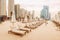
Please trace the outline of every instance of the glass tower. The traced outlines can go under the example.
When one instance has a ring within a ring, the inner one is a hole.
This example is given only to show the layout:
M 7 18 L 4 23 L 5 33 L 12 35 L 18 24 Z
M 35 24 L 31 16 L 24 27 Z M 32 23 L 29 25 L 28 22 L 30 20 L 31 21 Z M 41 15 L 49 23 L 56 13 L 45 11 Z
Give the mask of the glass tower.
M 50 20 L 49 8 L 48 6 L 43 6 L 43 8 L 41 12 L 41 18 L 48 20 Z

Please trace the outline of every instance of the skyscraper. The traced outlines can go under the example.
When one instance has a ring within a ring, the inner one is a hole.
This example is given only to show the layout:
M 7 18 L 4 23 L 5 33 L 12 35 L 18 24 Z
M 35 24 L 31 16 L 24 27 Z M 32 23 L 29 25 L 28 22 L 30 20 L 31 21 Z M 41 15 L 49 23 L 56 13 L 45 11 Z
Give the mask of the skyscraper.
M 15 10 L 16 18 L 20 17 L 20 6 L 21 5 L 17 4 L 15 5 L 14 6 Z
M 55 16 L 54 22 L 55 21 L 60 23 L 60 10 Z
M 44 6 L 41 12 L 41 18 L 49 20 L 50 18 L 49 7 L 48 6 Z
M 11 17 L 11 13 L 13 13 L 14 9 L 14 0 L 8 0 L 8 17 Z
M 24 19 L 26 15 L 27 11 L 23 8 L 20 8 L 19 13 L 19 18 L 22 20 L 20 21 L 24 21 Z
M 7 15 L 6 10 L 6 0 L 0 0 L 0 15 Z
M 32 18 L 33 20 L 34 16 L 35 11 L 33 9 L 32 14 Z

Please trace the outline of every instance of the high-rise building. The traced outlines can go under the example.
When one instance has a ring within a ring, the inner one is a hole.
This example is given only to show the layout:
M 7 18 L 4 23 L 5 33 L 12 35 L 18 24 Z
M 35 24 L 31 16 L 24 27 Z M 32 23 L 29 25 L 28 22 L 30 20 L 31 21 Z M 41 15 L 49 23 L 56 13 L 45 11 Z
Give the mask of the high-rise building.
M 49 20 L 50 18 L 49 7 L 48 6 L 44 6 L 41 12 L 41 18 Z
M 17 4 L 15 5 L 14 6 L 15 10 L 16 18 L 20 17 L 20 6 L 21 5 Z
M 6 0 L 0 0 L 0 15 L 7 15 L 6 10 Z
M 55 21 L 60 23 L 60 10 L 55 16 L 54 22 Z
M 32 18 L 33 20 L 34 16 L 35 11 L 33 9 L 32 14 Z
M 11 13 L 13 13 L 14 9 L 14 0 L 8 0 L 8 17 L 11 17 Z
M 23 20 L 24 22 L 24 19 L 26 15 L 27 11 L 25 9 L 21 8 L 20 7 L 20 11 L 19 16 L 22 22 Z
M 60 10 L 58 13 L 59 18 L 60 20 Z

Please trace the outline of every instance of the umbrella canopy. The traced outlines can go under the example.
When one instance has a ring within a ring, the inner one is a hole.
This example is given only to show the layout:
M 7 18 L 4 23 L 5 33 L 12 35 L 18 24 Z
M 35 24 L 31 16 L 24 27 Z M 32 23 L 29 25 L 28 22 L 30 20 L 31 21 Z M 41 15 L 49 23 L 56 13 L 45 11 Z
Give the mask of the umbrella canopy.
M 11 22 L 16 22 L 15 13 L 15 12 L 12 13 Z

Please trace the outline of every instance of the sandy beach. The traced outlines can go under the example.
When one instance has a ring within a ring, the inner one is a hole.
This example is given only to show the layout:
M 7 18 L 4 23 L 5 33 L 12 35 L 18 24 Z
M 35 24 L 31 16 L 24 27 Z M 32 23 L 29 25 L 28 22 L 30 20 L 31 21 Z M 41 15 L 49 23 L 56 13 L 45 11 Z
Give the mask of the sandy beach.
M 40 26 L 37 28 L 33 30 L 29 33 L 28 33 L 22 37 L 19 35 L 12 34 L 8 34 L 8 29 L 10 25 L 10 22 L 9 21 L 5 21 L 7 22 L 2 22 L 4 23 L 0 24 L 0 40 L 60 40 L 60 31 L 55 30 L 57 29 L 54 23 L 50 21 L 49 20 L 47 26 L 45 23 Z

